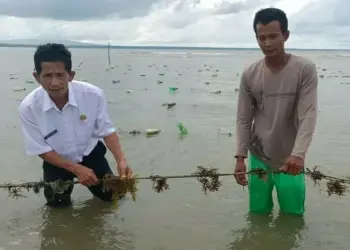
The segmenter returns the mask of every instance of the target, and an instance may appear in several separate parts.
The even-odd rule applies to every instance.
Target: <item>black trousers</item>
[[[98,178],[103,178],[104,174],[113,173],[105,157],[106,151],[106,147],[100,140],[92,151],[88,156],[84,156],[80,164],[93,170],[97,177]],[[66,170],[52,165],[44,161],[43,164],[43,178],[45,182],[52,182],[58,180],[73,180],[76,176],[70,172]],[[55,206],[62,206],[71,204],[71,196],[73,189],[74,185],[71,185],[63,194],[54,193],[50,186],[46,186],[44,189],[44,194],[48,205]],[[111,201],[113,197],[112,192],[103,192],[102,187],[102,183],[98,185],[89,187],[88,188],[93,195],[99,198],[104,201]]]

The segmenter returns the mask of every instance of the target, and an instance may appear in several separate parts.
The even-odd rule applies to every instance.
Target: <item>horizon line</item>
[[[74,43],[70,45],[68,40],[66,45],[69,48],[105,48],[116,49],[121,48],[121,49],[125,48],[136,49],[187,49],[218,50],[260,50],[260,48],[254,47],[248,48],[250,47],[222,47],[200,46],[196,46],[162,45],[112,45],[98,44],[78,42],[80,44],[74,44],[75,41],[71,41]],[[343,49],[337,48],[339,49],[331,48],[328,49],[324,48],[286,48],[286,50],[319,51],[346,51],[350,50],[350,49]],[[2,43],[0,40],[0,47],[6,47],[29,48],[35,48],[40,44],[32,44],[10,43]]]

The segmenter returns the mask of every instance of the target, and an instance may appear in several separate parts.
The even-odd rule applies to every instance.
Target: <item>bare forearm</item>
[[[246,157],[240,156],[236,156],[236,161],[237,163],[242,162],[244,163]]]
[[[49,151],[51,152],[44,153],[39,155],[39,157],[43,159],[46,162],[52,165],[57,167],[62,168],[70,172],[75,173],[76,167],[77,165],[78,164],[71,161],[65,159],[59,155],[54,151]]]
[[[113,132],[113,133],[103,138],[107,147],[113,155],[117,163],[123,161],[125,161],[125,157],[121,146],[120,143],[119,138],[116,132]]]

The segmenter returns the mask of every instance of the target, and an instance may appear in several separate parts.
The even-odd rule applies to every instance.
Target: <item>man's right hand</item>
[[[236,180],[236,181],[239,185],[246,186],[248,183],[246,176],[246,166],[244,162],[244,159],[237,159],[237,160],[234,172],[234,176]]]
[[[93,170],[91,170],[91,169],[79,164],[77,164],[74,169],[74,174],[76,175],[78,179],[81,184],[88,187],[89,186],[97,185],[99,182],[99,181],[95,174]]]

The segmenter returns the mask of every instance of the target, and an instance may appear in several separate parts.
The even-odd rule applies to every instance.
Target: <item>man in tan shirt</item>
[[[292,214],[304,214],[305,186],[304,174],[300,173],[304,167],[304,160],[315,129],[317,114],[317,92],[318,78],[315,64],[304,58],[285,53],[284,44],[289,36],[287,16],[283,11],[275,8],[267,8],[257,12],[253,23],[258,43],[265,56],[245,69],[242,75],[238,100],[236,132],[237,136],[237,151],[235,157],[237,161],[235,168],[235,177],[237,182],[242,185],[249,185],[250,201],[250,211],[256,213],[270,213],[273,207],[272,192],[274,186],[276,187],[279,204],[282,211]],[[279,174],[268,173],[267,180],[260,180],[258,176],[250,175],[247,181],[246,175],[238,173],[247,171],[245,161],[249,152],[249,170],[262,168],[270,172],[281,170],[287,173]]]

